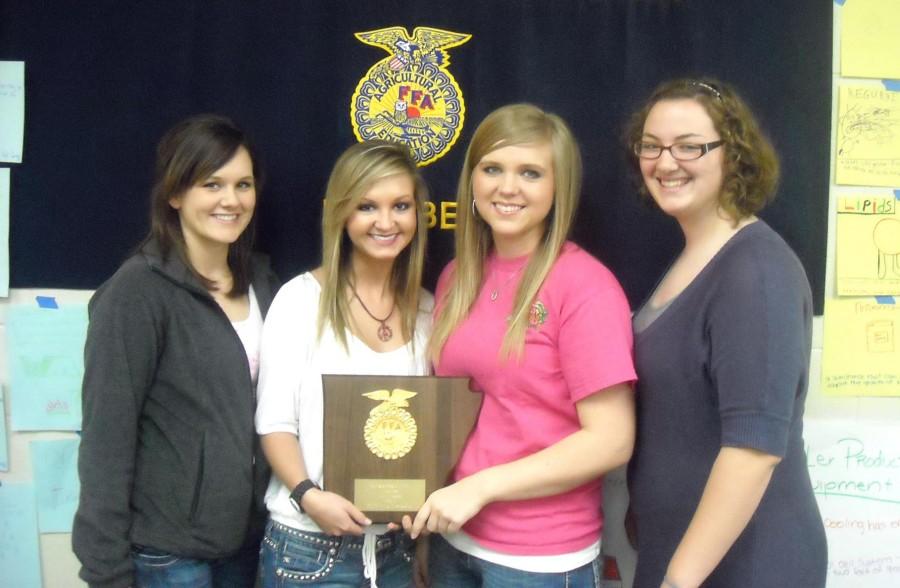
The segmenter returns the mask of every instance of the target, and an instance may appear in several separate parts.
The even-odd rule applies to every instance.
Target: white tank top
[[[232,321],[232,325],[242,342],[247,356],[252,383],[255,386],[257,382],[259,369],[259,357],[260,343],[263,324],[263,320],[256,296],[253,287],[250,286],[248,294],[250,306],[248,317],[241,321]]]

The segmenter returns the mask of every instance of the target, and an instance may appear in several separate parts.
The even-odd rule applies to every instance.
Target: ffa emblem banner
[[[365,43],[385,49],[391,55],[375,63],[360,81],[352,97],[350,111],[354,133],[359,140],[380,139],[399,141],[407,144],[420,166],[428,165],[445,154],[457,140],[464,121],[465,107],[462,93],[456,81],[448,70],[449,56],[445,50],[466,43],[472,36],[428,27],[416,27],[411,38],[403,27],[392,27],[373,31],[357,33],[356,38]]]
[[[0,24],[0,60],[27,60],[24,162],[10,168],[9,281],[11,288],[96,288],[112,275],[146,233],[156,142],[175,122],[195,113],[216,112],[234,119],[254,140],[266,177],[256,210],[258,248],[270,256],[277,274],[285,280],[320,263],[321,204],[330,171],[340,153],[355,142],[377,137],[407,144],[419,164],[431,197],[425,208],[430,233],[424,285],[430,289],[453,253],[457,185],[467,143],[483,118],[501,105],[526,101],[563,118],[575,133],[584,158],[584,183],[572,238],[616,273],[633,305],[640,303],[682,244],[678,227],[660,212],[645,208],[638,196],[621,134],[628,117],[662,80],[685,76],[713,76],[731,84],[747,99],[781,156],[783,174],[778,196],[761,214],[795,249],[810,278],[818,313],[822,305],[830,164],[832,2],[801,0],[784,3],[749,0],[580,0],[456,1],[450,2],[313,0],[259,4],[240,0],[183,0],[162,11],[156,3],[141,2],[60,9],[53,3],[6,2]],[[531,318],[538,326],[542,317],[537,308]]]

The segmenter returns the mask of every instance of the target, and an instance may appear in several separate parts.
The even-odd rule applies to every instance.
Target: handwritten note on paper
[[[81,426],[81,410],[80,391],[83,372],[83,352],[87,326],[86,305],[63,305],[55,309],[47,309],[17,304],[9,306],[7,324],[10,382],[10,395],[11,429],[16,430],[79,430]]]
[[[900,586],[900,430],[894,425],[866,424],[856,421],[806,419],[804,433],[807,446],[807,461],[811,479],[827,535],[829,556],[827,584],[829,588]]]
[[[10,170],[7,168],[0,168],[0,297],[8,297],[9,275],[9,209],[10,187]]]
[[[892,194],[881,196],[842,197],[838,199],[837,215],[837,291],[840,296],[889,295],[900,295],[900,202]]]
[[[845,77],[867,77],[900,79],[900,62],[897,58],[900,54],[900,12],[898,8],[897,0],[851,0],[844,5],[841,11],[841,75]]]
[[[22,159],[24,128],[24,97],[25,93],[24,76],[24,62],[18,61],[0,61],[0,162],[21,163]]]
[[[893,187],[900,186],[900,93],[873,86],[851,86],[841,85],[839,97],[836,177],[837,184],[884,186]]]
[[[30,445],[37,503],[39,529],[41,533],[69,533],[72,529],[72,524],[78,501],[80,485],[77,470],[79,439],[63,439],[61,440],[32,441]]]
[[[900,304],[880,303],[873,297],[857,298],[825,299],[822,381],[823,392],[827,395],[850,396],[900,396]]]
[[[3,387],[0,385],[0,471],[9,471],[9,464],[8,441],[6,427],[6,419],[5,400]]]
[[[0,485],[0,572],[4,586],[20,588],[42,588],[37,524],[34,489],[32,483],[14,483],[3,481]]]

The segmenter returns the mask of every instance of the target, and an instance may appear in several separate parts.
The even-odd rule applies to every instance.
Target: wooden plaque
[[[403,514],[414,514],[430,493],[444,486],[476,422],[483,394],[470,391],[468,378],[448,378],[428,376],[323,375],[324,409],[324,487],[349,499],[375,523],[399,522]]]

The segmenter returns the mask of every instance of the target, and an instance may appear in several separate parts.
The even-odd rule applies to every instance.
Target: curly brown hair
[[[779,162],[775,150],[760,128],[749,108],[731,86],[710,78],[682,78],[661,83],[654,91],[641,109],[632,115],[625,129],[624,140],[631,155],[632,169],[636,172],[641,195],[650,198],[640,174],[639,158],[633,153],[633,146],[642,139],[644,125],[649,112],[656,103],[663,100],[692,99],[702,105],[724,142],[725,153],[722,189],[719,196],[719,203],[723,210],[736,221],[757,213],[774,197],[779,177]]]

